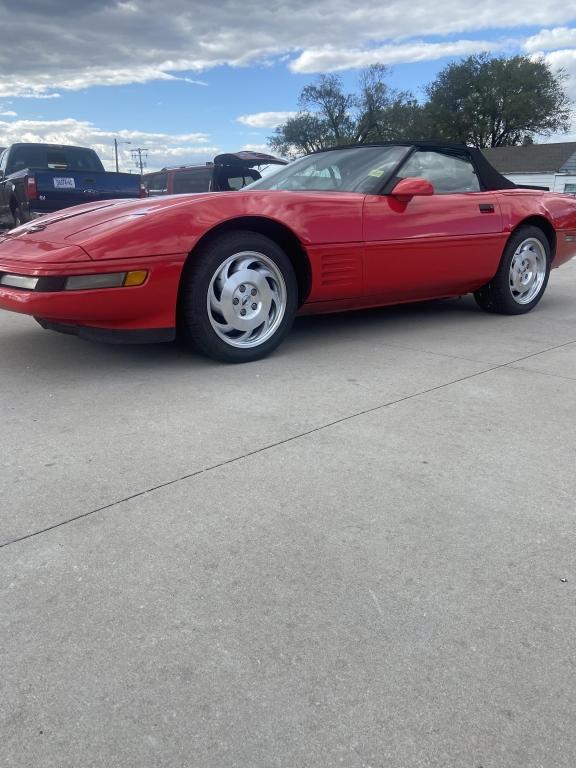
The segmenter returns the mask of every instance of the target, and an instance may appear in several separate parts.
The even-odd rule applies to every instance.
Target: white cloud
[[[11,110],[6,110],[8,111],[0,111],[0,117],[16,117],[17,113],[16,112]]]
[[[546,143],[569,142],[576,142],[576,114],[574,112],[572,122],[572,128],[566,133],[561,133],[553,134],[549,136],[538,138],[538,143]]]
[[[80,70],[59,72],[57,91],[78,91],[94,86],[119,86],[131,84],[142,84],[153,81],[182,81],[190,84],[206,86],[206,82],[185,77],[177,77],[163,70],[161,63],[159,67],[137,67],[123,69],[103,68],[93,68],[86,72]],[[33,84],[26,77],[14,78],[10,81],[0,76],[0,97],[9,96],[23,98],[57,98],[61,95],[55,92],[54,77],[50,74],[39,73],[33,76]]]
[[[573,46],[576,47],[576,28],[559,27],[559,28],[541,30],[539,33],[526,39],[523,45],[524,50],[529,53],[545,51],[551,51],[569,48]]]
[[[542,51],[534,52],[530,57],[534,59],[543,58],[550,66],[553,71],[557,72],[563,70],[567,77],[564,86],[568,95],[572,100],[576,101],[576,49],[569,49],[565,50],[559,50],[546,53]]]
[[[543,58],[550,66],[553,71],[558,72],[562,70],[566,76],[564,87],[567,94],[572,101],[576,103],[576,49],[567,49],[548,52],[541,51],[537,51],[532,54],[530,58],[537,59]],[[571,126],[568,133],[558,133],[546,138],[545,142],[559,142],[576,141],[576,109],[572,111]]]
[[[430,60],[442,56],[463,55],[493,46],[464,39],[471,32],[505,30],[507,35],[520,27],[564,28],[574,20],[574,8],[565,0],[542,0],[536,4],[519,0],[487,0],[472,7],[462,0],[444,0],[441,8],[428,0],[390,0],[376,4],[371,0],[292,0],[288,3],[271,0],[227,0],[225,7],[211,0],[165,0],[160,14],[157,0],[84,0],[74,3],[51,0],[20,3],[15,14],[6,0],[0,0],[3,39],[11,43],[0,48],[0,96],[56,97],[59,92],[81,90],[92,86],[182,80],[203,84],[189,75],[223,65],[239,67],[256,62],[268,63],[297,56],[291,68],[296,72],[316,72],[322,67],[335,70],[361,66],[374,61],[395,62]],[[426,43],[405,42],[423,37],[439,39]]]
[[[15,142],[40,142],[86,146],[91,147],[96,150],[108,170],[115,169],[113,139],[119,140],[118,152],[121,170],[135,169],[130,150],[140,147],[148,149],[148,167],[153,170],[167,165],[190,164],[211,160],[220,150],[219,146],[210,145],[208,136],[202,133],[172,134],[124,130],[116,132],[104,130],[89,122],[68,118],[54,121],[42,120],[17,120],[8,122],[0,120],[0,146],[6,146]]]
[[[242,146],[240,151],[247,151],[264,153],[269,154],[271,153],[270,147],[265,144],[248,143]]]
[[[274,128],[286,122],[289,118],[293,117],[298,113],[291,111],[275,111],[270,112],[263,112],[239,116],[236,121],[242,124],[256,128]]]
[[[208,83],[204,81],[200,80],[192,79],[188,77],[175,77],[173,79],[188,83],[194,85],[198,85],[207,87]]]
[[[483,40],[461,40],[456,42],[436,43],[418,42],[389,45],[364,50],[354,49],[344,49],[331,46],[306,50],[289,65],[292,71],[300,73],[311,73],[332,72],[355,68],[361,68],[378,63],[386,65],[421,61],[429,61],[452,56],[464,56],[487,51],[493,51],[505,47],[505,43]]]
[[[7,96],[15,97],[23,99],[35,99],[44,100],[61,98],[61,94],[55,91],[49,92],[45,92],[45,88],[52,87],[41,85],[27,85],[16,80],[12,83],[5,83],[0,75],[0,97],[3,98]]]

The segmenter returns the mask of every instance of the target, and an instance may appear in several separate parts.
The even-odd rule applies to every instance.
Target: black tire
[[[292,325],[298,304],[298,284],[292,264],[285,252],[273,241],[260,233],[245,231],[233,231],[219,236],[192,253],[185,268],[180,289],[178,320],[179,329],[185,342],[204,355],[223,362],[240,363],[258,360],[272,352],[287,335]],[[252,331],[238,329],[245,323],[257,324]],[[216,309],[209,303],[210,297],[216,300]],[[248,255],[242,256],[238,254],[255,254],[253,259]],[[220,313],[220,308],[227,313],[227,317]]]
[[[540,301],[544,293],[548,282],[550,271],[551,254],[550,243],[542,230],[535,226],[524,225],[520,227],[511,235],[506,246],[497,272],[493,279],[474,293],[475,300],[483,310],[492,313],[511,315],[524,314],[533,309]],[[519,250],[525,244],[526,252],[531,259],[534,253],[541,267],[537,271],[533,286],[533,297],[530,289],[523,295],[513,281],[512,272],[512,265]],[[533,273],[526,270],[527,277]]]

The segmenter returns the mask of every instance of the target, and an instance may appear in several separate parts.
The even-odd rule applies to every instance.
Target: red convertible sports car
[[[474,293],[479,306],[488,311],[519,315],[533,309],[544,293],[551,268],[559,266],[576,254],[576,197],[517,187],[495,171],[478,150],[441,142],[408,142],[338,148],[309,155],[237,192],[180,195],[137,201],[120,200],[87,204],[41,218],[0,236],[0,308],[33,315],[43,327],[97,340],[139,342],[172,340],[178,328],[195,349],[219,360],[238,362],[256,360],[273,350],[287,334],[296,313],[321,313]]]

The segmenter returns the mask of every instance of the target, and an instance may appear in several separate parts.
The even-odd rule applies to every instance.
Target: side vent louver
[[[342,255],[325,255],[322,259],[322,263],[321,282],[322,286],[347,285],[354,281],[355,273],[357,269],[357,261],[353,258]]]

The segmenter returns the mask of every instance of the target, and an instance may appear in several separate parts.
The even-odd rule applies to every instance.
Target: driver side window
[[[480,191],[480,185],[472,163],[466,157],[450,154],[446,154],[438,151],[420,150],[413,153],[398,174],[400,178],[415,177],[424,178],[433,185],[435,194],[450,194]]]

